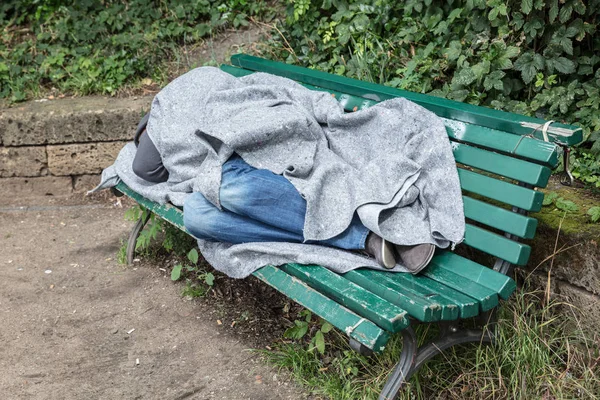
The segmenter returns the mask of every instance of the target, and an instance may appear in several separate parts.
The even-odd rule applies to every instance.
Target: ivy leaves
[[[542,70],[545,65],[545,61],[541,54],[536,53],[530,50],[517,59],[513,67],[518,71],[520,71],[524,82],[528,84],[532,82],[538,71]]]
[[[502,80],[506,75],[506,73],[502,71],[495,71],[490,74],[486,76],[483,84],[485,89],[489,91],[490,89],[503,90],[504,88],[504,83]]]
[[[600,88],[600,45],[598,38],[598,14],[600,10],[600,0],[454,0],[450,1],[410,0],[401,2],[385,0],[311,0],[309,8],[298,21],[292,23],[293,9],[288,9],[288,18],[280,30],[295,51],[295,57],[290,57],[282,40],[278,39],[279,58],[311,67],[408,90],[539,117],[581,125],[589,141],[585,150],[600,149],[600,141],[594,133],[600,130],[599,92]],[[573,165],[583,179],[589,180],[589,174],[596,174],[587,158]],[[600,165],[600,153],[589,156]],[[600,178],[593,182],[600,187]],[[301,0],[290,0],[294,5]]]

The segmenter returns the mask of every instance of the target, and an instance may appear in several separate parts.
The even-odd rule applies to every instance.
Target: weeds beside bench
[[[312,90],[327,91],[337,98],[348,113],[394,97],[405,97],[422,105],[444,118],[457,163],[467,221],[464,245],[494,256],[492,269],[449,251],[438,251],[429,266],[417,276],[366,269],[354,270],[342,275],[317,265],[288,264],[278,267],[267,265],[252,274],[348,334],[351,348],[365,355],[384,351],[391,334],[403,334],[403,347],[400,359],[384,387],[379,399],[394,399],[404,383],[429,359],[454,345],[472,342],[489,343],[494,340],[495,308],[512,294],[517,285],[509,276],[514,265],[525,266],[532,250],[519,240],[534,238],[538,221],[526,214],[540,210],[544,195],[534,189],[546,187],[552,169],[558,165],[558,148],[556,144],[539,140],[545,121],[395,89],[244,55],[237,55],[231,58],[234,66],[221,66],[223,70],[235,76],[241,76],[261,71],[291,78]],[[184,231],[183,212],[174,206],[154,203],[134,192],[122,182],[115,189],[130,197],[148,210]],[[565,146],[581,141],[581,128],[560,124],[550,124],[546,132],[551,139]],[[435,323],[440,326],[439,337],[419,347],[413,328],[416,323]],[[147,213],[136,224],[129,237],[127,257],[130,263],[134,256],[136,240],[151,213]],[[476,318],[478,329],[465,329],[459,325],[459,320]]]

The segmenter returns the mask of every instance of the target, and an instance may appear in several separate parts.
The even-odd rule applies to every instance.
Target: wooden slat
[[[397,306],[326,268],[316,265],[309,266],[296,264],[287,264],[279,267],[284,271],[300,280],[361,316],[368,319],[389,332],[397,332],[408,326],[407,312]]]
[[[454,156],[457,162],[495,174],[539,187],[545,187],[552,171],[547,167],[478,148],[455,142],[452,145]]]
[[[413,291],[407,290],[399,285],[388,282],[380,271],[375,271],[363,269],[346,272],[343,276],[358,285],[374,293],[392,303],[406,310],[410,316],[424,322],[438,321],[442,319],[442,312],[447,319],[455,319],[458,315],[458,308],[452,304],[446,304],[424,296]]]
[[[481,201],[465,196],[463,196],[464,208],[466,218],[468,218],[486,225],[523,238],[530,239],[534,237],[537,225],[537,220]]]
[[[305,83],[369,99],[384,100],[397,97],[406,98],[417,103],[442,117],[487,127],[520,135],[532,134],[541,139],[540,128],[546,121],[540,119],[468,104],[433,96],[415,93],[314,70],[291,65],[242,54],[238,54],[231,57],[231,61],[233,65],[256,71],[271,73]],[[548,128],[548,133],[552,140],[569,145],[577,144],[583,140],[583,134],[582,129],[576,126],[554,123]]]
[[[547,165],[553,169],[558,163],[558,153],[556,145],[528,137],[523,137],[493,129],[443,118],[447,132],[450,138],[463,142],[472,144],[508,154],[515,157],[523,158]],[[379,102],[303,83],[299,83],[309,89],[319,91],[325,91],[334,96],[347,111],[353,111],[371,106]],[[255,72],[248,70],[224,65],[220,68],[236,77],[244,76]]]
[[[421,275],[390,273],[385,273],[388,279],[391,279],[395,281],[401,281],[407,284],[413,284],[415,287],[420,286],[426,291],[437,294],[435,298],[444,298],[456,304],[459,310],[459,318],[466,318],[473,317],[479,314],[480,308],[479,302],[475,299],[438,282],[430,279],[425,276]]]
[[[479,312],[479,303],[474,299],[423,276],[414,276],[410,274],[377,271],[366,269],[357,269],[344,274],[345,277],[407,310],[412,317],[424,322],[430,322],[440,320],[453,320],[459,317],[464,318],[476,316]],[[416,308],[416,312],[412,311]],[[438,308],[441,312],[437,312]],[[435,312],[427,312],[431,310]]]
[[[439,268],[439,261],[435,256],[428,266],[420,274],[451,288],[477,300],[479,303],[482,311],[487,311],[498,305],[498,296],[497,292],[479,283],[445,268]]]
[[[540,210],[542,206],[544,194],[540,192],[487,176],[461,168],[457,168],[462,189],[480,195],[529,211],[536,212]]]
[[[466,225],[464,243],[479,250],[517,265],[525,265],[529,258],[531,251],[530,246],[517,242],[511,240],[503,236],[493,233],[481,228],[467,223]]]
[[[466,279],[469,279],[482,285],[497,293],[502,299],[506,299],[513,293],[516,288],[516,284],[513,279],[505,275],[451,252],[447,251],[442,251],[434,257],[436,268],[448,270]]]
[[[369,320],[365,319],[315,290],[303,282],[272,266],[265,266],[254,272],[253,275],[327,321],[355,340],[376,352],[382,352],[389,338],[389,333],[379,327]]]
[[[257,71],[254,71],[250,70],[230,65],[224,64],[220,65],[220,69],[236,77],[241,77],[249,75]]]

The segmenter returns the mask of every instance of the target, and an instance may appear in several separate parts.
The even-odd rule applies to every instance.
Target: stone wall
[[[552,178],[546,192],[555,192],[559,196],[572,201],[579,207],[577,211],[566,214],[552,206],[543,207],[539,213],[532,214],[539,222],[535,239],[531,242],[532,252],[529,265],[520,272],[523,277],[535,282],[536,286],[547,289],[548,285],[551,293],[559,300],[565,302],[568,313],[575,312],[582,316],[581,328],[592,333],[600,332],[600,223],[591,223],[587,210],[593,206],[600,205],[600,196],[580,187],[566,187],[557,182],[557,178]]]
[[[139,119],[149,108],[153,96],[123,99],[92,97],[29,102],[14,108],[0,110],[0,186],[1,190],[9,190],[17,195],[37,194],[56,194],[68,192],[88,190],[99,182],[99,175],[104,168],[111,164],[124,144],[132,138]]]

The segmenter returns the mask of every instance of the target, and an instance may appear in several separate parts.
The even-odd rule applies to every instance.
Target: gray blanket
[[[198,191],[218,207],[222,164],[236,151],[251,166],[270,170],[287,178],[308,202],[303,236],[308,240],[325,240],[345,231],[356,211],[365,226],[393,243],[407,245],[431,243],[443,248],[463,241],[465,222],[460,186],[450,143],[442,120],[432,113],[405,99],[392,99],[353,113],[345,113],[339,103],[327,93],[311,91],[288,79],[262,73],[236,78],[215,68],[205,67],[193,70],[171,82],[153,100],[147,131],[162,157],[170,179],[162,184],[151,184],[137,177],[131,168],[136,146],[129,144],[121,151],[114,165],[106,169],[99,189],[115,185],[120,178],[135,191],[156,202],[183,205],[188,194]],[[288,262],[321,264],[340,273],[363,266],[381,269],[374,260],[355,253],[315,245],[283,243],[253,243],[233,245],[199,240],[199,247],[206,260],[219,270],[233,277],[244,277],[266,264],[278,265]],[[396,271],[406,271],[401,265],[397,265]]]

